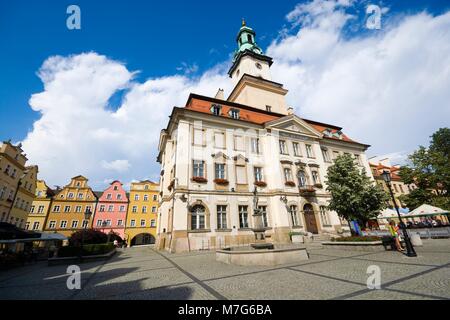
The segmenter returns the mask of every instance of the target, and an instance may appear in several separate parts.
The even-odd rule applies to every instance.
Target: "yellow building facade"
[[[93,191],[88,185],[88,179],[80,175],[72,178],[70,183],[60,190],[57,190],[55,195],[53,197],[48,216],[45,226],[44,231],[49,232],[57,232],[69,237],[74,232],[87,228],[91,228],[97,199]],[[87,221],[85,218],[85,212],[88,211],[92,213]]]
[[[41,180],[37,180],[35,196],[27,219],[26,228],[28,230],[39,231],[43,231],[45,226],[54,193],[53,190],[46,185],[45,181]]]
[[[0,144],[0,221],[16,224],[16,217],[12,216],[11,213],[17,194],[21,178],[26,169],[25,166],[27,159],[21,148],[21,145],[14,146],[10,141],[6,141]],[[20,217],[19,219],[19,225],[20,223]]]
[[[146,180],[145,181],[137,182],[131,184],[129,198],[129,202],[125,233],[125,240],[129,246],[155,243],[157,227],[157,219],[159,195],[159,184]]]
[[[25,228],[27,220],[35,195],[36,185],[38,170],[38,166],[27,166],[19,181],[18,188],[13,207],[10,214],[10,222],[12,218],[14,220],[11,222],[20,228]]]

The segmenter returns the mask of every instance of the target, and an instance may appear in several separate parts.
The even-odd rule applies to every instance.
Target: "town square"
[[[10,29],[0,29],[5,38],[17,39],[0,57],[10,58],[18,73],[0,91],[0,162],[0,300],[247,300],[251,301],[304,300],[450,300],[450,104],[449,47],[442,44],[450,42],[450,6],[440,5],[381,3],[352,0],[292,0],[273,5],[273,10],[240,3],[238,12],[215,4],[179,3],[174,11],[168,3],[114,2],[105,10],[95,1],[68,5],[47,3],[35,8],[45,17],[37,29],[37,39],[23,28],[11,31],[18,21],[29,23],[13,3],[2,4]],[[206,306],[179,305],[178,315],[214,316],[232,314],[273,315],[269,301],[265,304],[223,305],[221,310]],[[23,63],[18,52],[32,43],[40,53]],[[201,16],[221,11],[217,23],[201,23]],[[47,34],[58,40],[49,42]]]

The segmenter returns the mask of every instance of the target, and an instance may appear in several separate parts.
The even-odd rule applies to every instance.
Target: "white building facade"
[[[288,91],[280,84],[272,81],[270,74],[271,58],[264,55],[255,42],[255,32],[244,24],[237,35],[239,48],[235,55],[229,74],[235,86],[228,98],[224,99],[221,90],[214,98],[191,94],[184,108],[174,108],[167,128],[161,132],[158,160],[161,164],[161,200],[158,218],[157,248],[177,252],[226,247],[254,242],[253,225],[253,203],[255,188],[259,199],[258,206],[263,212],[267,242],[285,243],[290,241],[289,232],[336,233],[348,226],[340,221],[337,214],[326,209],[330,196],[326,191],[326,171],[338,154],[348,153],[355,156],[355,161],[370,174],[370,169],[365,152],[368,146],[351,140],[336,126],[304,119],[294,114],[286,103],[285,96]]]

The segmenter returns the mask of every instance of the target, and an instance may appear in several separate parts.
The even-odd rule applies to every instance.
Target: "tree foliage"
[[[418,188],[413,190],[407,195],[402,196],[401,200],[412,210],[425,203],[446,209],[450,209],[450,198],[447,190],[450,184],[450,128],[441,128],[432,135],[429,148],[422,146],[408,157],[409,163],[405,166],[401,168],[399,174],[405,184],[415,184]]]
[[[331,199],[328,208],[337,212],[339,216],[349,221],[356,220],[365,225],[368,220],[376,218],[380,210],[386,207],[388,198],[386,192],[371,180],[364,169],[360,170],[355,163],[355,159],[350,154],[344,154],[336,158],[333,165],[328,168],[327,177],[327,191],[331,193]]]

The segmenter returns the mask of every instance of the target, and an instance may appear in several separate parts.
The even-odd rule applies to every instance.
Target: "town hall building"
[[[220,88],[214,98],[191,93],[184,108],[174,107],[167,128],[162,131],[160,136],[158,161],[161,165],[161,177],[160,186],[161,202],[158,217],[157,248],[177,252],[219,248],[232,245],[248,244],[254,241],[254,235],[251,229],[254,224],[253,218],[254,192],[258,197],[258,208],[263,214],[266,240],[275,243],[290,242],[289,232],[307,232],[313,234],[335,234],[348,227],[335,212],[329,212],[326,207],[331,197],[326,191],[326,170],[338,155],[346,153],[353,155],[356,163],[370,174],[370,168],[365,152],[369,146],[355,141],[345,135],[340,127],[302,118],[288,106],[285,97],[288,91],[283,85],[272,80],[270,70],[273,60],[262,51],[255,41],[255,32],[243,22],[237,37],[238,46],[229,74],[234,87],[227,99]]]

